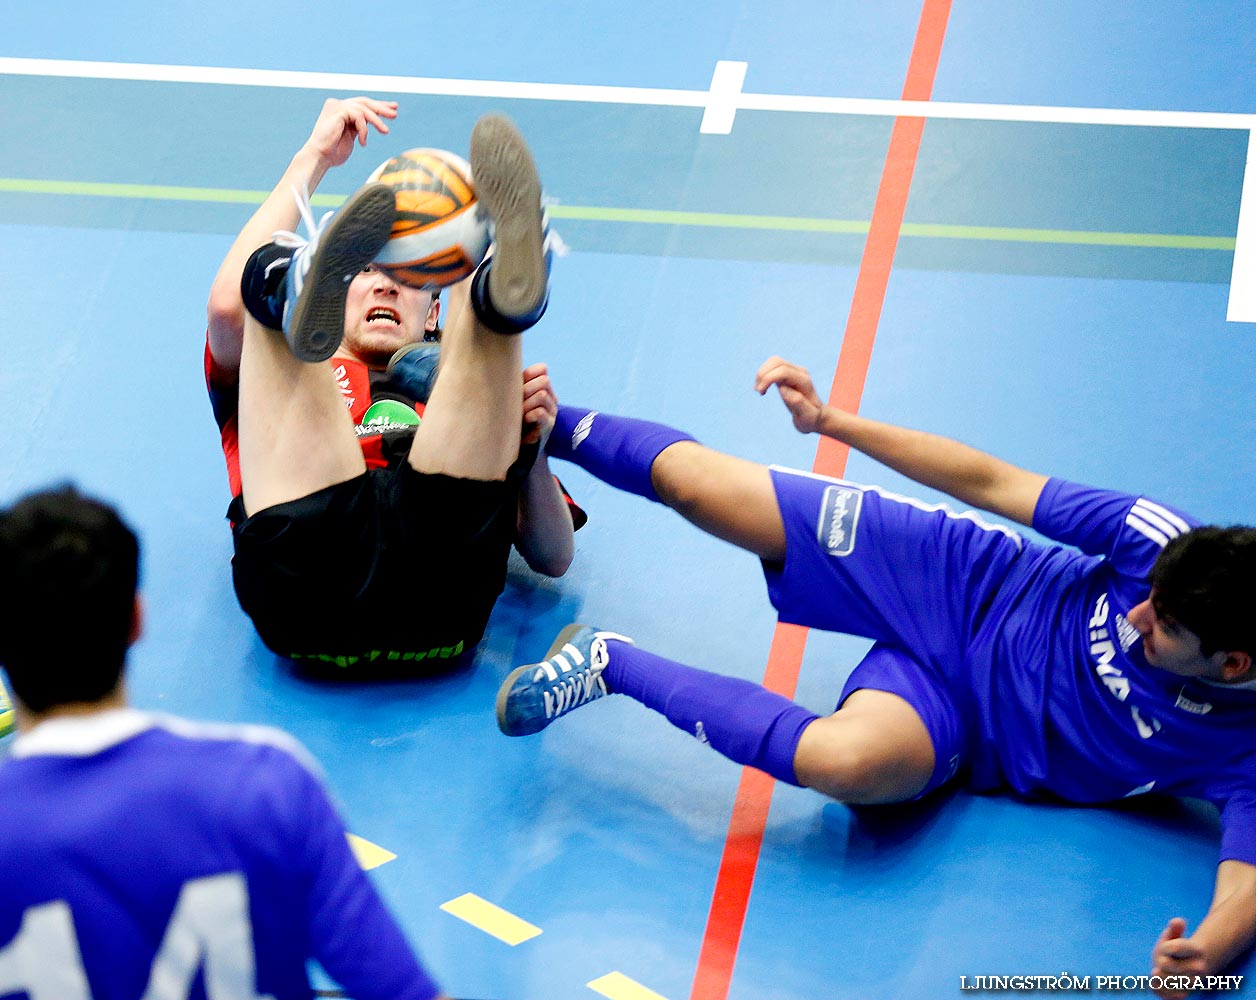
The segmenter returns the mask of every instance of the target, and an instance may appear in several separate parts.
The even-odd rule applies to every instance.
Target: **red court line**
[[[923,118],[897,118],[894,124],[829,399],[831,405],[856,412],[860,404],[924,127]],[[724,1000],[728,995],[775,781],[758,770],[743,769],[731,817],[689,1000]],[[905,100],[930,100],[952,0],[925,0],[901,97]],[[777,623],[765,671],[764,686],[787,697],[794,697],[808,631],[803,627]],[[813,466],[815,473],[838,477],[844,474],[849,447],[822,437]]]

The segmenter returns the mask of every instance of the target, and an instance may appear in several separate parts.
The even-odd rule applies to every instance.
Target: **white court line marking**
[[[730,134],[738,106],[738,100],[741,95],[748,64],[744,62],[722,61],[716,63],[709,90],[709,98],[699,130],[703,134]]]
[[[756,94],[740,92],[745,63],[718,61],[708,90],[662,89],[308,72],[217,67],[0,57],[0,74],[331,90],[341,92],[374,92],[699,108],[704,110],[702,129],[729,134],[737,110],[1038,123],[1248,130],[1249,149],[1240,203],[1235,255],[1227,312],[1229,321],[1256,322],[1256,170],[1252,150],[1256,114],[1088,108]]]
[[[1222,129],[1251,129],[1256,126],[1256,114],[1060,107],[742,93],[732,88],[737,62],[718,61],[709,90],[669,89],[413,77],[158,64],[0,57],[0,74],[187,83],[382,92],[704,108],[732,103],[737,110],[746,110],[1072,124],[1090,124]]]
[[[1227,320],[1233,322],[1256,323],[1256,129],[1249,133],[1246,166],[1241,197],[1227,313]]]
[[[1256,126],[1256,114],[1051,106],[825,97],[742,93],[739,103],[739,109],[769,111],[882,116],[1059,124],[1092,124],[1096,125],[1219,129],[1250,129]]]
[[[283,88],[325,89],[341,92],[366,92],[498,98],[704,108],[710,99],[707,91],[516,82],[215,67],[0,57],[0,74],[22,75]]]

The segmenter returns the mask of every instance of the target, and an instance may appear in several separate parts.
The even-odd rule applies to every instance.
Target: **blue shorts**
[[[847,679],[837,705],[839,709],[849,696],[862,688],[894,693],[908,702],[918,714],[928,731],[935,755],[935,766],[928,783],[914,798],[923,797],[953,778],[959,771],[970,767],[974,756],[973,740],[978,729],[970,716],[971,701],[955,690],[951,681],[903,651],[879,642],[866,655]]]
[[[1025,544],[1014,531],[984,522],[973,513],[956,514],[942,505],[932,505],[870,487],[773,466],[771,474],[786,533],[786,558],[783,566],[763,566],[770,599],[783,622],[871,638],[878,643],[848,679],[841,699],[860,688],[883,690],[902,696],[918,712],[933,740],[936,762],[931,790],[969,761],[979,730],[970,651],[1000,587]]]

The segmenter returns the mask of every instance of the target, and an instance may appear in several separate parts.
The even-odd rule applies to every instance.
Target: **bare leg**
[[[468,281],[450,288],[447,320],[441,340],[440,374],[434,386],[408,458],[417,471],[485,481],[504,480],[510,466],[518,456],[522,414],[522,352],[520,336],[501,335],[485,328],[478,320],[468,301]]]
[[[691,441],[680,441],[666,448],[657,456],[651,468],[651,482],[661,500],[702,530],[749,551],[770,562],[781,563],[785,557],[785,531],[769,471],[766,467],[721,453]]]
[[[903,801],[920,794],[933,774],[935,763],[933,742],[917,711],[899,695],[866,687],[851,694],[835,714],[814,720],[804,729],[793,760],[798,782],[840,801],[867,804]],[[786,534],[768,468],[717,452],[691,441],[681,441],[661,451],[651,468],[651,481],[660,498],[688,520],[709,533],[755,553],[769,562],[784,562]]]
[[[417,471],[485,481],[501,481],[518,456],[522,421],[522,350],[518,334],[543,314],[547,295],[547,275],[539,180],[530,150],[511,122],[501,116],[487,115],[478,120],[471,136],[470,160],[479,200],[494,221],[494,255],[470,280],[451,290],[448,321],[442,339],[440,372],[408,458]]]
[[[310,494],[365,472],[365,462],[348,413],[327,363],[309,364],[296,360],[281,333],[265,328],[249,314],[245,319],[239,386],[239,456],[245,510],[249,514]]]
[[[855,804],[874,804],[905,801],[919,794],[926,786],[935,768],[934,748],[925,725],[914,708],[898,695],[874,689],[860,689],[851,694],[836,713],[813,721],[804,731],[794,756],[795,774],[802,784],[838,800]]]

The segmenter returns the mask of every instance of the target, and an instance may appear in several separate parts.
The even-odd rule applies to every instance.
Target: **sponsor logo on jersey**
[[[1087,626],[1094,669],[1101,682],[1116,699],[1124,703],[1129,695],[1130,687],[1129,681],[1118,667],[1113,665],[1117,650],[1108,627],[1110,608],[1107,594],[1102,594],[1097,600]],[[1137,707],[1131,704],[1127,706],[1141,738],[1148,739],[1161,729],[1161,724],[1155,719],[1145,720]]]
[[[351,410],[357,401],[353,394],[352,382],[345,366],[341,364],[336,366],[333,371],[333,375],[347,408]],[[287,307],[285,303],[285,311]]]
[[[1196,702],[1186,697],[1183,688],[1179,693],[1175,703],[1175,707],[1196,715],[1205,715],[1213,709],[1212,703],[1200,702]]]
[[[387,423],[405,426],[417,426],[420,422],[420,417],[413,407],[398,400],[390,399],[384,399],[373,403],[363,415],[362,422],[364,426],[381,423]]]
[[[360,437],[382,434],[388,431],[405,430],[414,428],[421,422],[421,418],[414,408],[398,400],[386,399],[374,402],[367,410],[360,424],[355,427],[356,434]]]
[[[1128,652],[1135,642],[1139,641],[1140,636],[1137,630],[1122,613],[1117,613],[1115,620],[1118,641],[1123,652]]]
[[[852,553],[855,545],[857,525],[862,505],[863,491],[849,486],[831,485],[825,491],[822,501],[822,508],[817,537],[831,556],[843,557]]]

